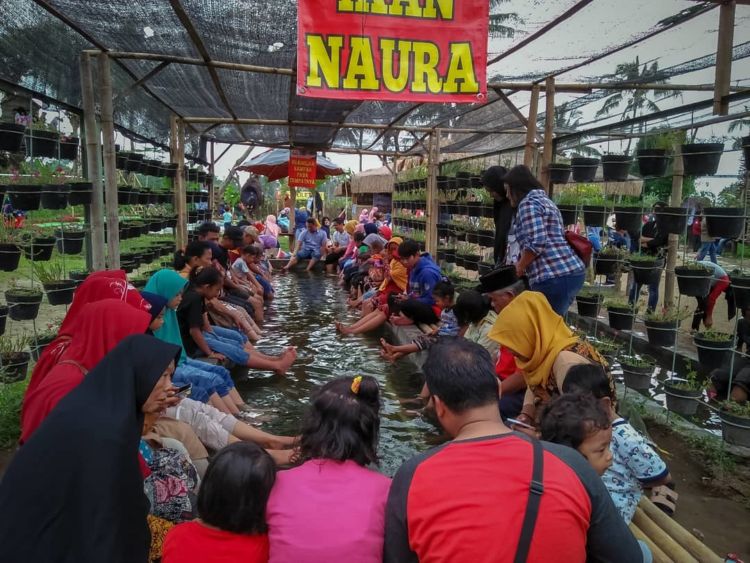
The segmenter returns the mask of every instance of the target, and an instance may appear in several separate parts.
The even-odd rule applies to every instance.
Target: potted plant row
[[[616,330],[632,330],[635,316],[637,311],[637,307],[631,304],[626,300],[611,299],[604,303],[608,313],[609,326]]]
[[[708,370],[721,367],[728,363],[729,356],[735,345],[735,339],[733,335],[710,329],[694,334],[694,343],[697,349],[699,361],[702,367]]]
[[[670,411],[683,416],[692,416],[696,414],[699,403],[706,385],[706,382],[699,377],[697,372],[688,366],[689,371],[684,378],[673,377],[667,380],[664,384],[664,389],[666,400],[666,407]]]
[[[726,401],[719,412],[719,417],[722,424],[722,436],[725,442],[734,445],[750,448],[750,401],[742,404],[732,401]]]
[[[595,318],[598,317],[600,308],[603,301],[603,297],[601,293],[589,288],[587,288],[580,291],[576,296],[578,314],[582,316]]]
[[[637,356],[621,356],[619,359],[623,372],[625,385],[630,388],[636,390],[648,390],[651,386],[652,378],[655,367],[655,362],[649,358],[644,358]]]
[[[680,323],[688,314],[686,310],[679,309],[675,306],[665,306],[662,309],[648,312],[644,322],[646,326],[648,339],[649,343],[655,346],[668,347],[674,346],[676,339],[677,331]]]
[[[64,268],[62,264],[58,262],[53,262],[49,263],[34,263],[34,274],[36,275],[43,287],[50,305],[67,305],[73,302],[73,294],[77,286],[76,281],[66,277]]]
[[[5,383],[11,383],[24,380],[28,371],[28,365],[31,357],[29,353],[25,351],[30,342],[29,337],[24,334],[14,336],[8,335],[0,335],[0,382]]]
[[[44,294],[39,289],[33,288],[25,288],[13,287],[5,291],[5,297],[9,310],[8,314],[12,320],[20,321],[33,320],[38,316],[39,308]]]
[[[675,273],[677,280],[679,293],[686,296],[701,297],[708,295],[713,274],[713,270],[698,262],[688,262],[680,266],[675,266]]]

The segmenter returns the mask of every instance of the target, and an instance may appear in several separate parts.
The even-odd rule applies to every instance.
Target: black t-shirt
[[[187,356],[193,356],[200,351],[190,333],[190,329],[196,327],[203,328],[203,316],[206,310],[205,305],[204,298],[192,288],[188,288],[183,295],[181,303],[177,310],[177,315],[181,336]]]

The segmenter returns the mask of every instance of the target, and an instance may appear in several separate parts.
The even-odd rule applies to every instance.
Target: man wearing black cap
[[[495,228],[494,254],[495,264],[500,265],[505,263],[505,260],[509,234],[514,210],[507,196],[503,179],[508,170],[504,167],[500,166],[492,166],[485,171],[482,177],[483,184],[493,198],[493,213]]]

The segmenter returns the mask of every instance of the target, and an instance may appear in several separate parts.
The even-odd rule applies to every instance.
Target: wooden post
[[[170,117],[170,138],[171,162],[177,164],[177,172],[173,181],[174,191],[174,206],[177,216],[177,225],[175,229],[175,241],[177,249],[184,249],[187,243],[187,214],[186,191],[184,172],[184,125],[175,114]]]
[[[101,120],[103,143],[104,176],[105,180],[107,229],[108,265],[109,269],[119,269],[120,265],[118,204],[117,189],[117,178],[113,113],[112,85],[109,56],[105,53],[101,53],[98,58],[99,68],[99,77],[101,101]]]
[[[715,70],[714,101],[713,114],[718,115],[728,115],[728,103],[722,99],[730,93],[733,42],[736,0],[726,0],[719,6],[719,24]]]
[[[669,234],[665,281],[664,300],[664,306],[672,305],[675,294],[674,290],[676,278],[674,272],[678,251],[679,234]],[[670,205],[677,208],[681,205],[683,186],[684,170],[683,159],[681,155],[681,141],[675,141],[672,177],[672,192],[670,200]]]
[[[215,172],[215,141],[211,140],[210,149],[210,155],[209,174],[211,177],[211,181],[209,184],[209,209],[210,217],[213,218],[216,212],[215,191],[215,180],[214,176]]]
[[[427,170],[428,170],[426,200],[426,216],[427,214],[425,245],[426,251],[436,256],[438,242],[437,229],[437,225],[439,217],[439,207],[437,183],[437,176],[439,171],[440,149],[440,140],[441,130],[437,129],[430,134],[429,143],[429,152]]]
[[[87,175],[87,179],[92,183],[92,201],[88,211],[90,215],[91,267],[95,270],[105,269],[104,204],[101,169],[100,136],[96,121],[94,93],[90,55],[82,53],[80,60],[80,69],[82,92],[82,99],[85,139]]]
[[[540,176],[541,183],[550,191],[550,182],[549,165],[551,164],[553,156],[554,115],[555,81],[553,77],[548,77],[545,83],[546,100],[545,121],[544,144],[542,158],[542,168]]]
[[[536,149],[536,140],[537,120],[540,89],[539,85],[535,85],[531,91],[531,98],[529,108],[529,113],[524,154],[524,165],[533,169],[534,157],[534,153]]]

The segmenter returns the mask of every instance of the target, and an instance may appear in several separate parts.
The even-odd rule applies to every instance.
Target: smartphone
[[[514,426],[520,426],[529,429],[534,430],[536,429],[532,426],[516,419],[511,418],[507,418],[506,421],[509,425]]]
[[[179,387],[175,390],[175,396],[182,398],[187,398],[191,393],[192,388],[192,384],[191,383],[187,383],[186,385]]]

